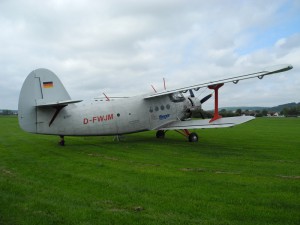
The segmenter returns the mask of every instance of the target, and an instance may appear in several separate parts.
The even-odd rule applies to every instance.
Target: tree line
[[[224,117],[230,117],[246,115],[249,116],[261,117],[270,116],[282,116],[289,117],[296,116],[300,116],[300,107],[299,105],[294,107],[285,108],[279,112],[276,112],[268,109],[258,110],[241,110],[243,109],[231,110],[221,109],[219,112],[220,115]],[[214,113],[213,111],[206,111],[202,110],[197,112],[193,112],[193,117],[198,118],[212,118]]]
[[[0,110],[0,115],[15,115],[18,113],[14,110],[2,109],[4,110]]]
[[[282,115],[289,116],[300,116],[300,105],[298,104],[297,106],[288,108],[284,108],[281,112]]]

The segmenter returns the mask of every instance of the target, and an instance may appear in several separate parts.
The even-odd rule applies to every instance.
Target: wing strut
[[[56,109],[56,110],[49,124],[49,128],[54,121],[59,113],[66,105],[59,105],[52,107]]]
[[[223,118],[221,117],[223,116],[219,115],[218,110],[218,92],[219,88],[223,86],[225,84],[223,83],[219,83],[221,84],[212,85],[208,86],[208,88],[214,90],[215,102],[214,116],[213,117],[209,122],[210,123],[218,119]]]

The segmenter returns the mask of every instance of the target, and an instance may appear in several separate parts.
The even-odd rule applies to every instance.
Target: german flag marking
[[[52,81],[50,82],[43,82],[43,88],[53,88],[53,82]]]

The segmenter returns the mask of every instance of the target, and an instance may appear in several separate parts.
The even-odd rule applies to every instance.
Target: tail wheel
[[[190,133],[188,137],[189,142],[198,142],[198,137],[197,133],[193,133],[195,132],[191,133]]]
[[[156,133],[156,137],[160,139],[163,139],[165,136],[165,131],[161,130],[158,130]]]
[[[59,145],[64,146],[65,144],[64,136],[62,135],[60,135],[60,138]]]

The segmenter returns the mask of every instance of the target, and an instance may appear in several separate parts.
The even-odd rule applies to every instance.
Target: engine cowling
[[[190,90],[191,95],[187,98],[188,100],[188,105],[186,109],[185,118],[191,118],[193,112],[200,112],[200,113],[202,116],[203,117],[202,113],[201,114],[202,109],[202,104],[212,97],[212,94],[210,94],[206,96],[200,100],[196,97],[194,95],[192,91]]]

